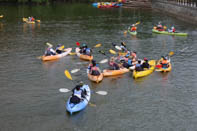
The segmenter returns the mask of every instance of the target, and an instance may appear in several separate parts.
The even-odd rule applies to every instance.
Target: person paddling
[[[139,59],[138,62],[135,66],[135,70],[138,71],[143,71],[142,64],[141,66],[141,61]]]
[[[144,58],[144,61],[142,65],[142,68],[149,68],[150,66],[148,62],[148,59],[146,58]]]
[[[46,56],[56,55],[56,53],[54,49],[53,50],[52,46],[50,46],[46,49],[45,53],[45,57]]]
[[[168,32],[173,33],[175,33],[176,30],[174,26],[172,26],[171,29],[168,29]]]
[[[58,44],[56,48],[56,52],[59,54],[61,54],[63,52],[61,48],[62,45],[60,44]]]
[[[84,90],[82,89],[83,85],[83,84],[82,80],[78,85],[74,86],[76,87],[72,89],[73,94],[72,95],[71,100],[70,98],[70,103],[77,104],[81,101],[82,98],[85,98],[86,93],[87,94],[86,90]]]
[[[156,28],[156,30],[160,31],[164,31],[164,29],[161,23],[162,22],[159,22]]]
[[[98,66],[99,65],[97,65],[95,60],[92,60],[90,65],[89,63],[88,69],[88,73],[92,74],[90,75],[98,76],[102,73],[101,72]]]
[[[167,57],[163,57],[162,55],[162,61],[160,63],[162,66],[162,68],[168,68],[169,66],[169,62]]]
[[[109,62],[110,70],[119,70],[120,69],[119,65],[115,62],[115,58],[113,57],[112,56]]]

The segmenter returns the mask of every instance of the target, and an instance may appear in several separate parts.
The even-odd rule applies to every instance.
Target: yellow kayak
[[[125,68],[122,68],[118,70],[103,70],[103,75],[106,76],[112,76],[119,75],[129,72],[129,69]]]
[[[134,79],[146,76],[150,74],[154,71],[156,63],[156,61],[154,60],[150,60],[149,62],[150,68],[149,69],[145,68],[144,71],[135,71],[134,69],[133,74],[133,78],[136,78]]]
[[[102,72],[99,76],[95,76],[88,73],[88,78],[92,81],[98,83],[102,81],[103,80],[103,76]]]
[[[171,63],[169,62],[168,66],[169,65],[168,68],[158,68],[158,69],[156,69],[156,71],[160,71],[160,72],[170,72],[172,69]],[[157,65],[160,65],[161,66],[160,62],[162,61],[162,58],[157,62]],[[169,61],[171,61],[169,60]]]

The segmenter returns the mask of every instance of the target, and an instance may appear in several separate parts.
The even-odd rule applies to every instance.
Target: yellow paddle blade
[[[101,46],[103,44],[100,43],[94,46],[96,48]]]
[[[174,55],[174,52],[173,51],[169,52],[168,56],[169,55],[170,56]]]
[[[26,18],[21,19],[25,22],[29,20]]]
[[[42,56],[38,56],[37,59],[42,59]]]
[[[116,54],[117,53],[113,50],[111,49],[108,51],[112,54]]]
[[[3,15],[0,15],[0,18],[3,18]]]
[[[69,55],[76,55],[76,53],[74,52],[70,52]]]
[[[52,47],[53,45],[47,42],[46,45]]]
[[[61,50],[65,49],[64,48],[64,45],[63,44],[62,46],[58,48]]]
[[[64,72],[66,77],[71,80],[72,80],[72,78],[68,70],[64,70],[66,71]]]
[[[42,21],[39,20],[35,20],[39,23]]]
[[[165,31],[167,28],[166,26],[163,27]]]
[[[136,25],[140,24],[140,23],[140,21],[135,24]]]

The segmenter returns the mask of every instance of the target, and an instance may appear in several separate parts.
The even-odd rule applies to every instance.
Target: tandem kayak
[[[153,33],[163,34],[170,35],[183,36],[187,36],[188,34],[187,33],[183,33],[175,32],[176,33],[165,31],[160,31],[153,29],[152,30]]]
[[[90,102],[91,93],[90,89],[88,85],[82,85],[84,86],[80,88],[83,90],[85,89],[87,93],[87,94],[84,99],[83,97],[80,102],[81,103],[76,104],[72,103],[70,103],[70,100],[72,96],[70,96],[66,104],[66,108],[68,112],[72,115],[72,113],[81,111],[81,110],[85,109],[85,108],[88,104],[89,100]]]
[[[98,76],[90,75],[92,74],[88,73],[88,78],[92,81],[98,83],[102,81],[103,79],[103,74],[102,73]]]
[[[80,49],[77,47],[75,50],[76,53],[79,58],[85,60],[89,61],[93,60],[93,56],[91,55],[92,56],[81,54],[80,53]]]
[[[103,70],[103,76],[114,76],[123,74],[129,72],[129,69],[126,68],[122,68],[118,70]]]
[[[137,31],[133,31],[133,32],[129,30],[128,29],[128,33],[132,35],[137,35]]]
[[[60,54],[48,56],[42,56],[42,60],[45,61],[55,60],[65,56],[69,54],[72,50],[72,48],[68,48],[63,50],[66,51]]]
[[[138,71],[134,70],[133,73],[133,78],[136,78],[134,79],[146,76],[150,74],[154,71],[156,63],[156,61],[154,60],[150,60],[149,62],[150,68],[149,69],[145,68],[144,71]]]
[[[168,68],[162,68],[162,64],[161,66],[160,62],[162,59],[162,58],[158,61],[157,66],[159,65],[161,68],[157,68],[156,71],[163,72],[170,72],[172,69],[171,63],[169,61],[169,65]],[[170,61],[170,59],[168,60]]]

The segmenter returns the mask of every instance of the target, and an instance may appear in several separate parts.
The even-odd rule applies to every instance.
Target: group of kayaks
[[[91,4],[93,5],[91,6],[98,8],[118,8],[122,6],[122,3],[114,2],[96,2]]]
[[[189,34],[185,33],[175,32],[161,31],[155,30],[157,29],[152,29],[153,34],[154,33],[161,34],[169,35],[182,36],[187,36]]]

